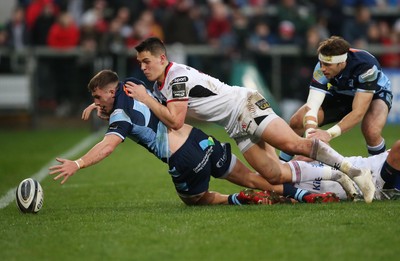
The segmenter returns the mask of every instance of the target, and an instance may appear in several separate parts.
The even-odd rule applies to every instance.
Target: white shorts
[[[231,137],[235,140],[241,152],[243,153],[249,149],[250,147],[259,142],[263,132],[267,127],[271,121],[279,117],[273,110],[268,102],[262,95],[257,92],[251,92],[248,96],[245,104],[241,114],[239,115],[236,128],[234,129],[239,130],[235,133],[230,133]]]

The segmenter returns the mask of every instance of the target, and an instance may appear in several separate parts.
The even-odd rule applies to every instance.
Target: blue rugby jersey
[[[387,76],[382,72],[381,67],[377,59],[370,53],[364,50],[355,49],[351,49],[348,53],[347,64],[343,71],[332,79],[328,80],[321,71],[320,62],[317,63],[314,70],[312,80],[310,84],[310,89],[315,89],[320,90],[328,94],[337,93],[350,96],[354,96],[356,92],[368,92],[377,93],[383,91],[387,91],[391,92],[391,83]]]
[[[125,140],[126,136],[140,145],[146,148],[158,158],[165,162],[166,162],[170,156],[167,127],[154,115],[146,105],[127,96],[123,90],[123,82],[120,81],[116,94],[113,111],[110,116],[108,129],[105,135],[114,134]],[[140,84],[144,84],[134,78],[129,78],[124,81],[131,81]]]

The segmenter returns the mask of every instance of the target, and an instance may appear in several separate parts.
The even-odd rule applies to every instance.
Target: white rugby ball
[[[16,193],[16,203],[21,212],[26,213],[36,213],[42,208],[44,199],[44,195],[43,190],[39,182],[31,178],[27,178],[20,183],[17,188]]]

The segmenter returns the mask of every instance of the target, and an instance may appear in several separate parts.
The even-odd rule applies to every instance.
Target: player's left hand
[[[328,144],[330,143],[331,137],[329,133],[326,130],[316,129],[313,131],[308,133],[307,139],[308,138],[313,138],[318,139]]]
[[[63,178],[60,184],[64,184],[67,181],[69,177],[75,174],[75,173],[79,168],[75,162],[70,160],[60,158],[56,158],[57,161],[61,163],[61,164],[49,167],[50,173],[49,171],[49,175],[58,174],[57,176],[52,179],[56,180]]]
[[[124,86],[124,90],[126,94],[130,97],[139,101],[142,102],[149,96],[147,92],[147,89],[141,84],[139,85],[134,83],[130,81],[127,81]]]

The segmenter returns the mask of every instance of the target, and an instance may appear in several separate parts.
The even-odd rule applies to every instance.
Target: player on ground
[[[170,128],[177,129],[182,127],[187,116],[198,120],[217,123],[225,128],[230,137],[234,138],[245,158],[255,170],[273,184],[282,183],[282,173],[280,169],[280,162],[273,159],[276,157],[275,148],[297,154],[304,155],[325,163],[341,170],[354,180],[364,192],[365,200],[368,204],[373,200],[374,188],[369,170],[362,170],[355,168],[338,153],[327,145],[316,139],[307,139],[299,137],[289,126],[285,121],[275,114],[267,101],[257,91],[237,86],[230,86],[189,66],[168,61],[165,45],[157,38],[148,38],[136,47],[138,60],[142,70],[149,81],[155,81],[153,93],[164,104],[161,104],[148,94],[144,86],[129,82],[125,86],[130,96],[144,103],[154,112],[156,116]]]
[[[366,142],[369,155],[375,155],[386,151],[385,141],[381,134],[383,128],[386,122],[392,103],[391,83],[388,78],[383,72],[377,59],[367,51],[350,48],[350,43],[339,37],[333,36],[321,42],[318,48],[318,57],[319,61],[315,67],[307,101],[290,119],[290,125],[298,135],[320,139],[327,142],[334,138],[351,129],[361,122],[361,130]],[[315,129],[330,123],[338,123],[317,136],[313,135]],[[291,156],[281,153],[281,159],[288,160]]]
[[[98,163],[112,153],[116,147],[128,137],[146,148],[161,160],[169,165],[169,172],[179,196],[184,203],[191,205],[196,204],[200,205],[209,204],[243,204],[262,201],[270,202],[268,193],[260,192],[256,194],[237,193],[230,195],[225,195],[208,190],[210,176],[217,178],[224,178],[233,183],[244,187],[260,189],[264,191],[275,191],[281,194],[291,196],[296,200],[313,203],[318,201],[329,202],[337,202],[336,195],[329,193],[323,195],[317,194],[311,194],[301,189],[297,189],[288,184],[272,186],[261,176],[251,171],[231,153],[230,144],[222,144],[216,139],[189,125],[185,124],[178,130],[170,130],[161,122],[154,115],[143,103],[136,101],[127,96],[123,89],[124,83],[120,82],[116,73],[108,70],[103,70],[93,77],[88,86],[94,99],[94,106],[97,106],[102,118],[109,118],[109,127],[103,140],[97,144],[83,156],[79,159],[74,161],[58,158],[57,159],[61,164],[50,167],[50,174],[57,174],[55,180],[62,178],[61,184],[65,183],[74,173],[80,169]],[[288,181],[292,178],[291,169],[287,163],[286,170]],[[89,110],[85,110],[83,118],[87,118],[93,108],[91,105]],[[135,78],[128,78],[132,82],[139,83]],[[349,180],[346,175],[341,175]]]
[[[391,199],[391,197],[399,198],[400,194],[400,140],[397,140],[393,145],[391,149],[383,152],[377,155],[366,157],[356,156],[352,157],[348,157],[348,160],[356,166],[363,167],[371,169],[372,178],[376,187],[375,199]],[[334,192],[342,199],[347,198],[347,194],[343,190],[341,186],[336,182],[316,179],[312,182],[306,182],[294,185],[296,186],[317,193],[322,193],[325,191],[330,191]],[[322,167],[323,164],[319,164],[315,162],[313,163]]]

